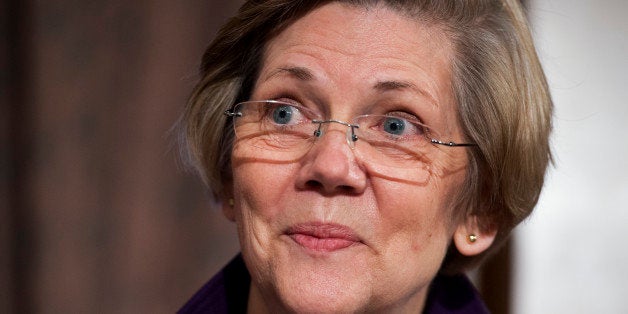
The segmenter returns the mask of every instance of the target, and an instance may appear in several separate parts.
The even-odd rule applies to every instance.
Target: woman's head
[[[228,217],[238,223],[244,257],[259,288],[276,289],[263,299],[299,291],[295,278],[334,294],[332,287],[360,291],[371,289],[369,305],[383,305],[390,299],[413,300],[441,266],[448,271],[459,271],[475,261],[491,244],[497,230],[497,243],[520,221],[530,213],[538,197],[549,158],[548,136],[550,129],[551,100],[520,7],[513,1],[248,1],[219,34],[203,56],[202,77],[189,102],[182,123],[194,163],[215,194],[220,198],[235,197],[234,207],[224,206]],[[443,136],[438,140],[476,143],[477,147],[432,147],[422,152],[416,172],[428,173],[420,182],[404,182],[362,156],[364,140],[358,139],[353,149],[338,137],[348,128],[337,123],[325,123],[324,133],[304,155],[290,162],[260,158],[244,139],[235,140],[232,123],[222,113],[241,101],[273,99],[307,108],[321,120],[335,119],[347,122],[357,115],[378,114],[417,118]],[[304,246],[316,257],[329,260],[329,265],[317,260],[289,260],[300,253],[287,244]],[[343,256],[352,252],[361,258],[340,272]],[[338,257],[330,253],[352,242],[348,252]],[[391,282],[396,284],[397,293],[382,293]],[[344,274],[370,282],[340,280]],[[481,236],[475,244],[467,240],[469,233]],[[349,287],[334,284],[339,282],[354,284]],[[331,236],[337,240],[314,240]]]

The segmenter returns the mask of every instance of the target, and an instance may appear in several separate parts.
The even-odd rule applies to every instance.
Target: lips
[[[331,252],[344,249],[356,244],[360,243],[360,239],[352,229],[346,226],[330,223],[308,223],[295,225],[288,229],[286,233],[294,242],[307,249],[319,252]]]

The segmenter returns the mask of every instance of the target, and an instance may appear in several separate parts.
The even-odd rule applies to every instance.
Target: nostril
[[[322,183],[319,182],[315,180],[310,180],[306,182],[306,186],[310,188],[317,189],[322,187],[323,186]]]
[[[325,186],[320,182],[316,180],[308,180],[305,185],[307,189],[315,190],[317,191],[321,191],[325,190]],[[350,194],[354,192],[355,188],[349,185],[338,185],[338,186],[331,187],[333,191],[342,193],[346,193]],[[327,192],[331,192],[331,189],[330,191]]]
[[[339,185],[337,189],[343,191],[347,193],[351,193],[351,192],[355,191],[355,188],[351,186],[345,185],[341,185],[340,187]]]

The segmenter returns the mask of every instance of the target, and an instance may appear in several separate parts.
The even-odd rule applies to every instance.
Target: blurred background
[[[0,313],[172,313],[218,269],[237,252],[234,229],[211,204],[211,198],[194,176],[182,170],[176,161],[177,150],[168,134],[197,78],[197,66],[203,51],[220,25],[235,11],[238,2],[197,0],[173,1],[94,1],[50,0],[43,1],[1,0],[2,48],[0,53],[2,94],[2,190],[1,237],[2,253]]]
[[[0,216],[0,313],[173,313],[238,251],[234,226],[225,219],[197,178],[182,169],[169,132],[197,78],[197,67],[203,51],[221,24],[237,9],[241,1],[182,0],[178,1],[100,1],[52,0],[42,1],[0,0]],[[628,256],[623,229],[628,227],[628,147],[626,74],[628,70],[628,2],[621,0],[585,1],[551,0],[527,0],[540,54],[547,71],[557,107],[554,141],[556,160],[537,211],[503,250],[474,275],[494,313],[628,313],[624,299],[628,292]]]
[[[556,165],[549,171],[540,202],[532,217],[515,232],[511,298],[514,313],[628,313],[628,234],[628,117],[628,0],[579,0],[530,0],[529,12],[540,57],[547,74],[555,105],[553,144]]]

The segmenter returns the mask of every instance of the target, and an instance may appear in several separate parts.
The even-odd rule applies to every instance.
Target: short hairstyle
[[[382,4],[403,15],[441,28],[453,43],[452,84],[457,107],[457,115],[466,139],[479,145],[467,150],[469,162],[464,183],[452,205],[456,222],[475,215],[484,231],[497,227],[498,233],[493,246],[480,256],[464,257],[451,245],[441,270],[449,273],[462,271],[470,267],[495,250],[503,243],[513,228],[531,213],[537,202],[543,185],[546,169],[552,158],[549,142],[553,106],[546,80],[535,50],[523,8],[517,0],[289,0],[250,0],[224,25],[203,55],[199,81],[195,87],[179,121],[180,137],[187,161],[191,163],[216,197],[223,196],[223,183],[231,181],[230,155],[234,136],[230,122],[222,113],[238,102],[247,100],[257,76],[266,44],[290,24],[323,4],[337,2],[366,7]]]

